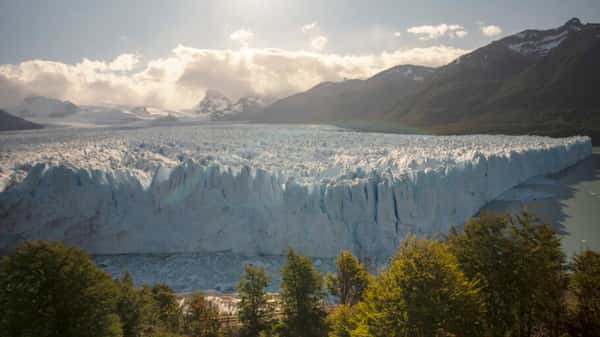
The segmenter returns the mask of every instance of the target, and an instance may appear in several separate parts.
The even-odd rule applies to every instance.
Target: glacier
[[[447,232],[452,225],[460,225],[487,203],[511,188],[531,178],[560,171],[592,155],[591,141],[586,136],[556,139],[546,137],[488,135],[442,136],[360,133],[327,126],[212,123],[187,126],[166,126],[142,128],[50,129],[39,132],[0,135],[0,248],[8,251],[25,239],[57,240],[80,246],[94,254],[153,254],[176,253],[208,254],[226,252],[243,256],[279,256],[290,247],[313,257],[330,258],[349,248],[361,257],[386,257],[392,255],[400,239],[408,233],[427,235]]]

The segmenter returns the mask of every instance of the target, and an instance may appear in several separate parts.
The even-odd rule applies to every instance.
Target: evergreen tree
[[[363,300],[357,306],[356,325],[351,335],[357,337],[399,337],[409,336],[426,337],[453,334],[463,336],[483,336],[483,327],[481,314],[484,310],[476,283],[467,279],[461,270],[455,257],[450,253],[448,246],[444,243],[411,237],[406,237],[403,241],[395,257],[391,260],[388,268],[380,274],[366,290]]]
[[[115,284],[107,273],[98,269],[87,255],[80,249],[65,246],[60,243],[52,243],[40,241],[30,241],[19,246],[13,256],[2,257],[0,264],[0,332],[1,336],[20,337],[112,337],[123,336],[119,317],[115,314],[118,295]]]
[[[270,282],[270,278],[267,276],[264,268],[250,265],[246,265],[242,278],[237,286],[237,290],[239,294],[240,301],[238,305],[238,313],[239,319],[242,324],[242,336],[254,337],[258,337],[261,332],[269,329],[272,317],[272,309],[268,301],[268,297],[266,292],[266,288]]]
[[[362,264],[358,261],[350,251],[342,251],[338,256],[336,260],[336,275],[328,274],[326,281],[327,288],[330,294],[338,298],[340,304],[350,305],[354,305],[361,300],[363,292],[367,288],[369,281],[369,276]]]
[[[320,274],[314,267],[311,261],[308,257],[297,255],[291,248],[288,252],[284,265],[281,271],[281,299],[284,316],[280,330],[284,336],[296,337],[299,336],[306,337],[321,336],[325,335],[324,313],[321,307],[321,302],[324,296],[323,288],[323,280]]]

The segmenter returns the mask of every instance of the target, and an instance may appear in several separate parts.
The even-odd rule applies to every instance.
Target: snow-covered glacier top
[[[248,256],[283,254],[288,247],[293,247],[305,254],[318,257],[333,257],[342,249],[350,249],[360,256],[386,257],[392,255],[399,240],[407,233],[426,235],[447,231],[451,225],[459,225],[483,206],[507,190],[532,177],[557,172],[591,155],[591,143],[587,136],[557,139],[531,136],[429,136],[355,132],[332,127],[213,123],[188,126],[168,126],[141,128],[49,129],[38,132],[0,134],[0,250],[8,248],[25,239],[59,240],[78,245],[98,254],[190,252],[196,253],[231,252]]]
[[[26,137],[20,134],[0,137],[0,187],[8,184],[12,174],[21,174],[37,162],[59,165],[63,164],[83,168],[105,170],[129,169],[148,182],[160,167],[170,169],[189,159],[205,163],[214,162],[235,170],[246,166],[267,171],[305,184],[350,181],[365,178],[368,173],[388,174],[398,177],[409,172],[452,168],[469,163],[481,156],[509,156],[513,153],[522,153],[532,149],[543,150],[567,146],[588,141],[584,136],[561,139],[532,136],[472,135],[464,136],[440,136],[373,133],[362,133],[325,126],[285,126],[242,124],[182,126],[145,129],[103,130],[73,130],[71,135],[63,130],[51,130]]]

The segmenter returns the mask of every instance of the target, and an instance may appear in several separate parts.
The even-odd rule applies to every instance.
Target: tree
[[[4,257],[0,263],[0,330],[3,336],[20,337],[94,337],[123,336],[119,319],[116,313],[117,290],[113,281],[107,273],[98,269],[87,255],[80,249],[65,246],[60,243],[52,243],[40,241],[29,241],[18,247],[13,255]]]
[[[324,297],[323,288],[323,281],[322,277],[314,267],[311,261],[308,257],[297,255],[291,248],[287,254],[286,260],[281,271],[281,298],[284,317],[281,330],[284,335],[295,337],[300,336],[304,337],[321,336],[325,335],[324,313],[321,307],[321,301]]]
[[[542,330],[548,335],[557,336],[560,332],[564,314],[563,303],[566,277],[564,271],[564,256],[560,248],[560,238],[550,226],[541,223],[526,212],[517,217],[484,213],[478,218],[472,219],[465,223],[463,232],[452,230],[448,239],[451,251],[456,255],[462,269],[469,278],[479,280],[486,307],[486,322],[492,336],[530,336],[537,330]]]
[[[570,311],[570,327],[573,336],[590,336],[588,337],[600,336],[600,253],[587,250],[574,257],[573,268],[573,272],[570,281],[570,287],[571,293],[575,299],[573,307]]]
[[[198,292],[196,292],[191,295],[188,308],[185,317],[185,327],[186,333],[193,337],[218,337],[219,335],[220,323],[218,319],[219,314],[217,308],[207,301],[203,294]]]
[[[180,333],[182,321],[181,323],[182,314],[181,309],[174,292],[170,287],[164,284],[157,284],[150,287],[150,295],[155,303],[158,321],[160,325],[161,330],[174,333]]]
[[[388,268],[380,274],[366,290],[363,300],[357,305],[356,326],[352,332],[353,337],[376,337],[415,336],[419,337],[454,334],[464,336],[479,336],[483,335],[482,313],[484,309],[476,282],[469,280],[459,268],[458,262],[445,243],[416,238],[411,235],[403,240],[397,253],[392,259]]]
[[[508,234],[511,221],[510,217],[506,215],[498,215],[491,213],[482,213],[479,218],[470,219],[465,224],[462,232],[451,229],[448,239],[451,252],[457,257],[461,268],[469,278],[479,280],[479,284],[486,307],[486,322],[492,336],[505,336],[513,327],[515,323],[514,310],[514,305],[518,300],[518,291],[515,286],[517,276],[515,268],[518,257],[515,247]]]
[[[362,264],[358,261],[350,251],[342,251],[338,256],[336,260],[336,275],[329,274],[327,275],[326,284],[329,291],[332,296],[336,296],[339,300],[339,304],[354,305],[361,300],[363,292],[367,288],[369,281],[369,276]]]
[[[265,289],[271,281],[267,275],[264,268],[246,264],[243,276],[237,286],[237,290],[239,294],[240,301],[238,307],[238,313],[239,319],[242,324],[242,335],[250,337],[258,337],[261,332],[269,329],[272,317],[272,309],[268,302],[268,297]]]
[[[539,331],[546,335],[557,337],[561,334],[565,311],[564,306],[564,300],[566,288],[565,260],[558,235],[549,225],[541,223],[534,217],[527,213],[523,213],[515,218],[511,224],[510,240],[515,245],[514,250],[518,256],[514,272],[518,276],[515,283],[515,287],[518,295],[516,305],[516,326],[513,330],[513,335],[521,337],[531,337]]]
[[[351,333],[356,327],[354,316],[356,315],[356,311],[355,307],[343,304],[340,304],[332,311],[328,314],[327,319],[327,323],[329,330],[328,337],[351,337]]]
[[[147,332],[156,332],[158,322],[156,318],[157,314],[156,306],[149,292],[142,288],[135,288],[130,274],[127,271],[120,279],[116,280],[118,290],[117,313],[121,319],[123,332],[124,337],[138,337],[142,336]]]

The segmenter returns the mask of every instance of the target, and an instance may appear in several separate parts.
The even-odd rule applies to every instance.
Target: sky
[[[56,1],[0,0],[0,107],[18,104],[25,96],[42,95],[83,104],[116,104],[153,106],[174,109],[190,108],[199,102],[207,89],[216,89],[233,98],[255,95],[277,98],[307,89],[323,81],[338,81],[347,78],[365,78],[397,64],[444,65],[463,54],[503,37],[529,28],[544,29],[558,27],[574,16],[585,22],[600,22],[600,0],[560,1],[556,0],[484,1],[477,0],[461,1],[432,0],[410,1],[394,0],[346,1],[278,0],[163,1],[153,0]]]

